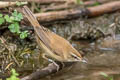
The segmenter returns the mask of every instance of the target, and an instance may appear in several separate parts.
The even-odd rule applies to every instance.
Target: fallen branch
[[[49,11],[54,11],[67,9],[73,8],[75,5],[62,4],[58,5],[52,6],[50,8],[50,6],[46,8],[40,9],[44,12]]]
[[[105,4],[93,7],[92,7],[81,9],[77,10],[79,9],[75,9],[60,11],[48,12],[44,13],[40,13],[34,14],[36,16],[40,23],[50,22],[60,20],[65,20],[78,18],[82,16],[86,16],[91,17],[102,15],[102,14],[111,12],[116,11],[120,9],[120,1],[115,1],[113,2],[107,3]],[[25,17],[24,19],[26,21],[27,21]]]
[[[97,16],[102,14],[111,12],[115,11],[120,10],[120,1],[116,1],[112,2],[101,5],[89,8],[88,7],[89,14],[87,15],[91,17],[92,16]]]
[[[75,9],[60,11],[49,12],[43,13],[38,13],[34,15],[38,18],[39,22],[47,22],[59,20],[70,19],[78,18],[82,16],[86,16],[91,17],[102,15],[102,14],[111,12],[116,11],[120,9],[120,1],[115,1],[113,2],[108,3],[101,5],[97,6],[88,8],[80,9],[78,10],[77,8],[75,11]]]
[[[90,1],[87,1],[82,4],[85,6],[91,6],[97,3],[101,4],[106,3],[114,1],[112,0],[94,0]],[[120,0],[113,0],[115,1],[119,1]]]
[[[32,2],[36,2],[42,4],[57,3],[63,3],[67,1],[65,0],[17,0],[15,1],[20,1],[24,2],[25,1]],[[3,8],[11,6],[16,6],[17,2],[14,1],[16,0],[6,0],[4,1],[0,1],[0,8]]]
[[[70,10],[58,11],[53,12],[39,13],[35,14],[35,15],[39,21],[40,22],[47,22],[59,20],[70,19],[77,18],[81,16],[83,16],[81,15],[85,12],[83,11],[87,11],[85,9],[81,10],[72,10],[74,9]]]
[[[15,6],[17,5],[17,2],[6,2],[0,1],[0,8],[4,8],[12,6],[10,7]],[[24,2],[24,4],[27,4],[27,2]]]
[[[23,1],[32,2],[36,2],[41,4],[45,4],[56,3],[65,3],[67,1],[65,0],[3,0],[6,1]]]
[[[6,2],[0,1],[0,8],[3,8],[11,6],[15,6],[16,4],[16,2]]]
[[[50,64],[46,67],[41,70],[39,70],[29,75],[24,77],[25,78],[21,78],[21,80],[36,80],[44,77],[55,73],[57,72],[57,67],[52,63]],[[75,63],[66,63],[64,67],[68,67],[74,64]],[[61,70],[60,68],[59,70]]]
[[[62,4],[53,6],[50,7],[50,6],[46,8],[40,10],[45,11],[51,11],[60,10],[73,8],[77,6],[78,5],[79,7],[79,4],[76,2],[78,0],[69,0],[71,1],[64,3],[66,4]],[[97,3],[101,4],[109,2],[111,2],[111,0],[107,1],[109,0],[95,0],[91,1],[86,1],[81,4],[80,5],[87,6],[92,6],[96,4]],[[117,1],[118,0],[116,0],[116,1]]]

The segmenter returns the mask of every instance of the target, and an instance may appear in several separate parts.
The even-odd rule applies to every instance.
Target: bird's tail
[[[42,29],[42,25],[41,27],[40,25],[36,18],[27,6],[24,6],[23,11],[23,12],[32,25],[34,28],[38,27]]]
[[[49,35],[48,37],[48,33],[47,35],[45,31],[44,32],[44,27],[42,27],[39,23],[36,18],[27,6],[24,6],[23,11],[23,12],[32,25],[34,28],[35,32],[37,36],[36,38],[40,38],[41,41],[47,46],[49,46],[50,40]],[[39,43],[39,42],[38,41],[38,43]]]

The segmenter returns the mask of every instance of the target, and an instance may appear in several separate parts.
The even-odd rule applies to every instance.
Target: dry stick
[[[100,3],[101,4],[113,1],[113,0],[91,0],[93,1],[87,1],[83,3],[83,5],[88,6],[95,5],[93,4]],[[118,0],[114,0],[115,1],[120,1]]]
[[[61,5],[57,5],[53,6],[50,7],[50,6],[46,8],[40,9],[45,12],[48,11],[53,11],[60,10],[73,8],[75,5],[62,4]]]
[[[48,4],[48,3],[64,3],[67,2],[67,0],[4,0],[4,1],[0,1],[0,8],[5,8],[5,7],[14,6],[16,5],[16,2],[15,1],[28,1],[28,2],[36,2],[41,4]],[[100,3],[108,2],[108,0],[97,0],[97,1],[95,0],[95,1],[88,1],[83,3],[83,5],[91,5],[94,4],[94,3],[99,2]],[[62,8],[64,7],[66,8],[66,7],[68,7],[68,6],[64,6],[63,5],[61,6]],[[75,1],[73,0],[75,2]],[[111,1],[111,0],[110,1]],[[62,7],[63,6],[63,7]]]
[[[90,13],[90,14],[87,15],[90,16],[97,16],[105,13],[112,12],[118,10],[120,10],[120,1],[116,1],[112,2],[101,5],[94,7],[88,8],[88,9]]]
[[[16,4],[16,2],[6,2],[0,1],[0,8],[3,8],[11,6],[15,6]]]
[[[0,1],[0,8],[4,8],[12,6],[16,6],[17,2],[6,2]],[[24,4],[27,4],[27,2],[24,2]]]
[[[5,8],[5,7],[14,6],[16,5],[16,2],[15,1],[28,1],[28,2],[36,2],[41,4],[50,4],[50,3],[66,3],[68,0],[4,0],[4,1],[0,1],[0,8]],[[95,0],[95,1],[88,1],[83,3],[83,5],[87,6],[88,5],[88,6],[91,5],[97,2],[99,3],[105,3],[105,2],[112,1],[112,0],[97,0],[97,1]],[[65,6],[65,7],[68,7],[68,6]],[[73,0],[75,2],[75,1]],[[116,1],[118,1],[116,0]],[[114,0],[115,1],[115,0]]]
[[[35,14],[35,15],[39,21],[40,22],[47,22],[59,20],[70,19],[78,18],[82,16],[86,16],[91,17],[102,15],[102,14],[111,12],[116,11],[120,9],[120,1],[115,1],[101,5],[97,6],[84,9],[75,10],[75,9],[60,11],[49,12],[43,13],[39,13]]]
[[[3,0],[6,1],[25,1],[32,2],[36,2],[41,4],[45,4],[56,3],[65,3],[67,1],[65,0]]]
[[[39,13],[35,14],[35,15],[40,22],[49,22],[58,20],[71,19],[76,18],[82,16],[83,12],[86,11],[85,9],[81,10],[72,10],[74,9],[70,10],[58,11],[51,12],[41,13]]]
[[[55,73],[57,72],[57,67],[53,64],[55,63],[52,63],[50,64],[46,67],[41,70],[39,70],[27,76],[24,76],[26,77],[19,79],[22,80],[36,80],[44,77]],[[65,67],[68,67],[74,64],[75,63],[67,63],[66,62]],[[61,70],[61,69],[60,68],[60,70]]]
[[[50,6],[46,8],[40,10],[45,11],[47,11],[60,10],[73,8],[78,5],[80,4],[76,4],[78,3],[76,1],[78,0],[74,1],[76,0],[72,0],[71,2],[67,3],[67,2],[64,4],[57,5],[50,7]],[[97,3],[103,4],[104,3],[111,2],[111,0],[94,0],[92,1],[88,1],[82,2],[84,3],[79,5],[82,5],[87,6],[91,6]],[[116,1],[117,1],[118,0],[116,0]]]
[[[78,0],[75,1],[72,0],[71,2],[59,5],[57,5],[50,7],[50,6],[46,8],[42,9],[42,11],[51,11],[56,10],[69,9],[75,7],[77,5],[80,5],[76,3],[78,2],[75,2]],[[84,4],[80,4],[81,5],[88,6],[95,5],[93,4],[98,3],[102,4],[108,2],[108,0],[107,1],[105,0],[98,0],[96,1],[87,1],[82,3]],[[110,2],[110,1],[109,0],[109,2]]]
[[[0,1],[0,8],[3,8],[11,6],[15,6],[17,2],[14,1],[20,1],[24,2],[25,1],[32,2],[36,2],[41,4],[45,4],[56,3],[65,3],[67,1],[65,0],[3,0],[5,1]]]

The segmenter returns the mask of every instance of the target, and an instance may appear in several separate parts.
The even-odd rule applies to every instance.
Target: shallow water
[[[100,74],[102,73],[100,72],[103,72],[109,75],[109,77],[113,77],[114,80],[118,80],[120,79],[119,74],[120,76],[120,54],[119,52],[120,50],[114,50],[112,47],[111,49],[105,48],[105,50],[101,49],[97,49],[97,51],[94,47],[93,49],[93,44],[91,49],[90,45],[92,44],[89,44],[89,47],[86,48],[87,51],[90,51],[86,53],[84,57],[87,61],[87,63],[77,63],[73,66],[69,68],[65,69],[64,69],[61,71],[57,73],[50,77],[48,77],[42,80],[49,80],[47,79],[52,80],[108,80],[108,78],[106,78]]]
[[[73,66],[69,68],[65,69],[64,69],[61,71],[51,76],[49,76],[41,80],[109,80],[110,77],[113,77],[113,80],[120,80],[120,63],[119,65],[120,61],[120,42],[119,37],[120,39],[119,35],[116,35],[116,38],[114,39],[110,37],[109,39],[109,37],[99,41],[100,42],[93,42],[91,43],[85,40],[77,41],[71,41],[72,45],[79,51],[81,50],[85,53],[81,55],[84,55],[84,59],[88,62],[86,63],[77,63]],[[71,34],[70,27],[64,27],[58,28],[58,27],[60,27],[61,26],[57,26],[57,27],[58,32],[57,30],[56,33],[66,38],[67,40],[66,34],[68,37],[70,32]],[[103,77],[105,76],[101,75],[101,72],[103,72],[109,75],[107,76],[109,77]],[[79,28],[78,29],[79,31]]]

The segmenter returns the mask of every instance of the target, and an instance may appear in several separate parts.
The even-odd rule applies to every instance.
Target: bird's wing
[[[43,27],[43,26],[40,25],[36,18],[27,6],[24,6],[24,8],[23,8],[23,12],[34,28],[35,32],[38,38],[39,37],[39,39],[45,44],[45,46],[54,52],[55,52],[56,55],[59,55],[59,53],[57,54],[57,51],[53,48],[54,44],[52,40],[54,40],[52,36],[50,37],[51,34],[52,32]],[[60,51],[59,52],[60,52]]]

